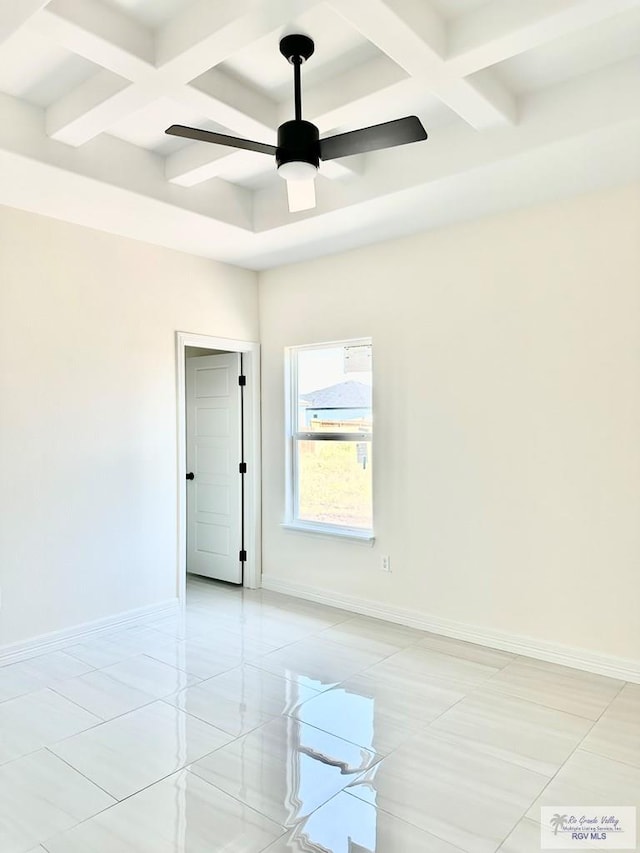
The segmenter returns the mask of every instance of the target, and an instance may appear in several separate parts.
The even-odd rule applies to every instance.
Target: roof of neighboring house
[[[371,386],[357,381],[349,380],[328,387],[300,395],[300,403],[308,408],[315,409],[366,408],[371,407]]]

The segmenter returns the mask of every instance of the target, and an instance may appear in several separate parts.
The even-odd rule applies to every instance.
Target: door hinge
[[[242,562],[246,562],[247,558],[247,554],[246,550],[240,550],[239,555],[239,561]]]
[[[239,375],[238,380],[239,387],[240,386],[246,386],[246,376],[244,375]]]
[[[246,474],[247,472],[247,463],[245,462],[240,462],[239,465],[239,473],[242,474]]]

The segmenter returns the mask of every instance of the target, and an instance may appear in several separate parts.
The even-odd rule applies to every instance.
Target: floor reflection
[[[370,757],[363,751],[361,765],[354,764],[352,750],[349,750],[349,760],[345,761],[345,756],[334,754],[336,742],[333,736],[326,736],[324,732],[336,731],[340,720],[348,719],[352,725],[357,726],[358,737],[349,740],[366,749],[372,748],[374,736],[374,698],[357,694],[341,688],[335,688],[322,695],[327,700],[323,705],[321,725],[316,721],[316,727],[301,724],[296,720],[290,719],[290,742],[293,746],[291,756],[293,760],[291,784],[291,807],[298,815],[307,813],[304,807],[305,798],[312,799],[317,794],[319,770],[323,774],[328,767],[334,767],[343,776],[345,785],[370,766]],[[298,686],[305,687],[304,678],[292,682],[292,693],[296,694]],[[345,851],[352,849],[346,846]]]
[[[290,717],[289,724],[289,768],[290,776],[288,780],[290,821],[293,822],[317,807],[319,791],[328,790],[327,783],[332,784],[335,789],[349,784],[371,767],[372,756],[362,748],[338,739],[322,730],[312,727]]]
[[[377,812],[375,806],[364,802],[346,793],[341,793],[320,809],[307,818],[303,824],[294,830],[286,841],[284,849],[309,853],[377,853]]]

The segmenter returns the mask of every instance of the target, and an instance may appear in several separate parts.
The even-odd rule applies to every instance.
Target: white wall
[[[261,338],[263,347],[263,458],[269,461],[263,481],[263,570],[266,583],[297,584],[470,625],[640,660],[640,187],[634,186],[466,224],[261,274],[260,287]],[[374,340],[375,494],[375,547],[323,539],[283,530],[283,347],[369,335]],[[393,574],[379,571],[381,554],[391,554]]]
[[[255,273],[6,208],[0,208],[0,467],[3,483],[0,493],[0,645],[170,599],[176,596],[176,435],[175,330],[249,340],[259,337]]]

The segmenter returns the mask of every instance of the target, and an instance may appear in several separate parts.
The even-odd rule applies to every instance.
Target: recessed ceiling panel
[[[153,29],[160,27],[190,5],[192,5],[193,0],[101,0],[108,5],[128,15],[132,18]]]
[[[67,51],[34,32],[24,28],[14,33],[2,46],[0,53],[0,91],[22,99],[36,106],[47,107],[99,71],[99,67],[87,60]]]
[[[585,28],[497,64],[494,69],[502,81],[519,95],[543,89],[617,62],[623,61],[640,52],[640,8],[615,16],[597,25]]]
[[[293,75],[291,67],[279,51],[279,41],[284,34],[299,32],[310,36],[315,42],[315,52],[303,68],[303,80],[306,85],[313,85],[333,77],[340,71],[378,55],[379,51],[327,4],[322,3],[314,7],[287,26],[253,43],[219,66],[277,100],[282,100],[292,88]]]
[[[429,0],[431,6],[440,16],[446,20],[453,20],[469,13],[473,12],[483,5],[487,5],[488,0]]]

